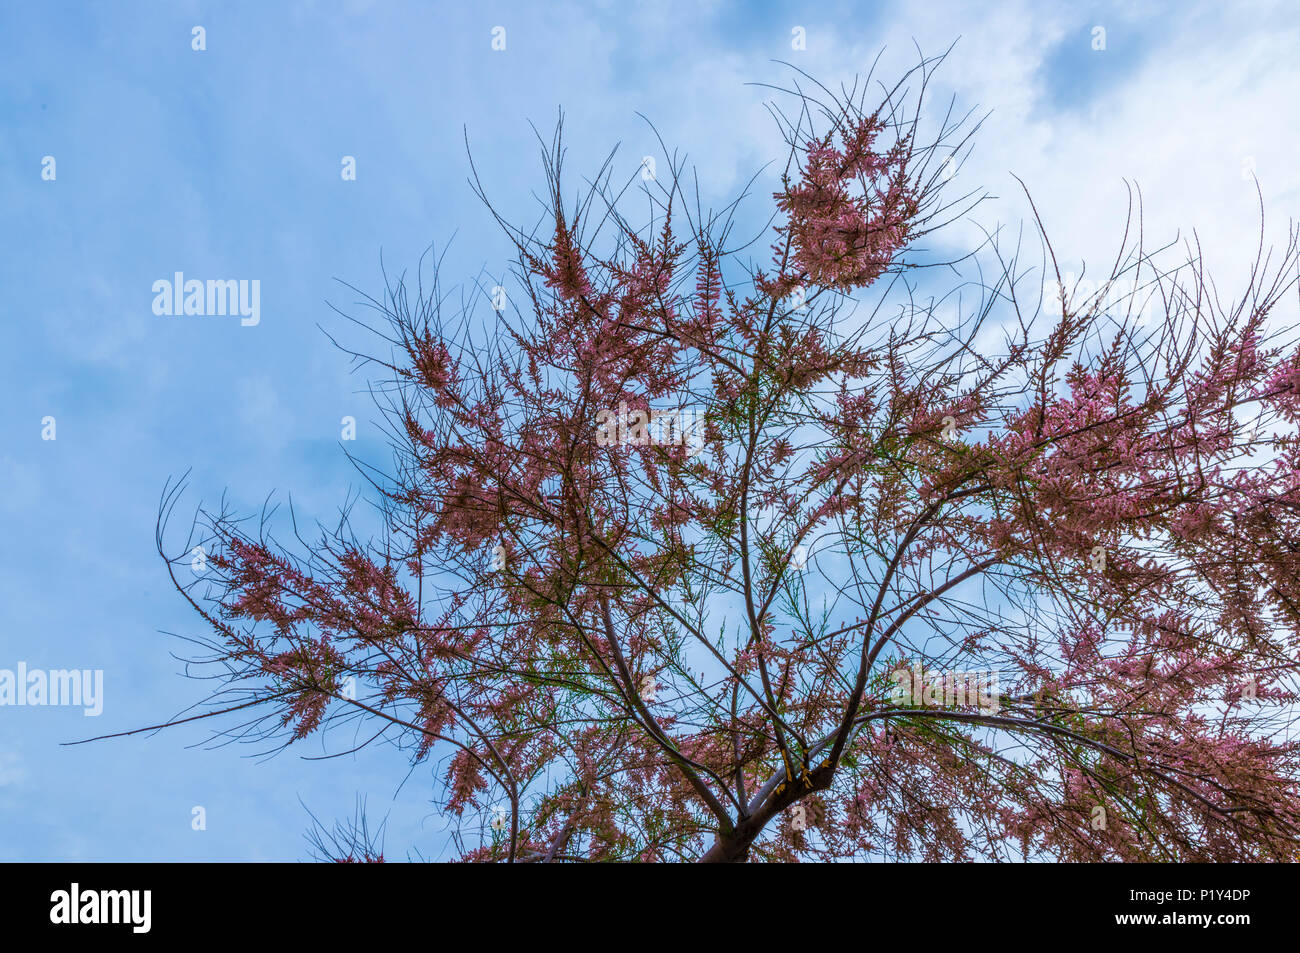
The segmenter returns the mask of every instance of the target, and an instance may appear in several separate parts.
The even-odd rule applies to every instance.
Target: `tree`
[[[541,225],[526,231],[497,216],[476,171],[472,185],[515,245],[514,284],[495,315],[398,278],[373,300],[380,354],[353,353],[370,369],[395,449],[391,469],[363,468],[382,513],[382,530],[362,540],[350,513],[311,541],[278,542],[269,510],[255,527],[228,510],[200,511],[180,556],[167,556],[166,529],[182,484],[165,489],[157,536],[175,584],[212,629],[205,658],[223,684],[206,716],[251,716],[238,730],[291,743],[341,722],[430,760],[464,860],[785,860],[848,857],[1104,860],[1284,860],[1296,855],[1298,745],[1289,738],[1300,632],[1300,351],[1271,327],[1270,314],[1296,284],[1297,232],[1276,259],[1261,250],[1244,293],[1226,303],[1208,279],[1196,244],[1176,268],[1142,246],[1138,205],[1109,275],[1088,295],[1065,279],[1040,219],[1041,266],[1030,269],[994,235],[966,256],[944,261],[921,245],[979,201],[945,198],[947,167],[979,125],[948,117],[924,143],[921,106],[935,61],[925,61],[869,106],[866,82],[834,93],[798,75],[771,110],[789,147],[766,225],[772,254],[758,264],[735,233],[741,201],[706,212],[677,154],[619,184],[612,153],[576,199],[565,203],[561,131],[541,147],[548,191]],[[375,857],[358,824],[329,839],[337,856]],[[212,553],[204,581],[177,574],[197,539]],[[956,275],[945,296],[922,290]]]

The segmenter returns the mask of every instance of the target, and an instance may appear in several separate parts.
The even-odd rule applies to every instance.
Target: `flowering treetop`
[[[211,658],[238,699],[217,709],[263,712],[251,731],[285,729],[290,741],[349,719],[434,761],[460,856],[473,860],[833,858],[1292,859],[1297,835],[1297,746],[1289,737],[1300,631],[1300,352],[1270,331],[1269,315],[1296,283],[1296,236],[1273,263],[1262,256],[1245,291],[1229,302],[1213,291],[1197,255],[1172,270],[1127,242],[1109,280],[1134,279],[1147,304],[1026,294],[1025,285],[1060,276],[1049,242],[1037,273],[990,242],[1001,270],[994,283],[962,281],[979,301],[967,315],[913,293],[941,272],[920,244],[969,205],[945,199],[941,163],[964,145],[953,125],[920,142],[926,62],[869,108],[862,90],[791,89],[796,109],[775,113],[790,147],[773,198],[770,256],[755,264],[732,236],[737,205],[716,214],[687,199],[680,161],[637,191],[651,215],[635,224],[608,162],[577,202],[564,202],[560,134],[543,151],[549,198],[544,226],[530,233],[503,223],[517,250],[514,308],[483,322],[399,281],[377,304],[391,355],[368,358],[383,373],[396,454],[392,470],[373,479],[385,520],[379,540],[359,541],[348,523],[292,547],[222,511],[198,523],[215,550],[215,590],[172,576],[213,630]],[[375,853],[364,842],[336,852],[352,858]]]

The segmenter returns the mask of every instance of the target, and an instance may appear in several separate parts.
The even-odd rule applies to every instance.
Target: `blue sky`
[[[343,280],[371,294],[381,292],[380,254],[391,271],[414,269],[425,247],[454,238],[444,280],[503,272],[508,247],[469,189],[464,130],[491,198],[513,221],[532,221],[541,173],[530,121],[546,132],[563,106],[573,172],[592,172],[616,141],[627,173],[657,148],[640,112],[697,164],[706,199],[719,206],[780,148],[759,87],[789,76],[774,60],[790,60],[829,84],[865,70],[883,47],[882,78],[959,41],[936,86],[936,99],[993,111],[959,179],[997,196],[977,213],[978,224],[1018,226],[1027,209],[1009,172],[1027,181],[1063,255],[1093,261],[1111,253],[1122,229],[1126,178],[1143,186],[1151,235],[1166,241],[1195,229],[1229,285],[1253,250],[1258,229],[1255,171],[1275,236],[1300,205],[1298,28],[1282,4],[1082,4],[1068,11],[1018,3],[814,4],[268,2],[0,4],[0,283],[0,394],[0,667],[103,669],[104,713],[94,719],[68,707],[0,707],[0,860],[290,860],[306,858],[307,808],[324,820],[351,815],[358,795],[386,822],[389,857],[440,856],[447,825],[432,800],[431,771],[386,748],[323,762],[315,740],[268,759],[259,747],[211,745],[203,725],[68,748],[59,743],[155,723],[200,700],[203,686],[183,677],[174,633],[198,635],[200,624],[170,587],[152,537],[163,483],[190,470],[186,507],[227,494],[237,509],[252,511],[274,490],[309,518],[330,519],[357,480],[339,445],[340,418],[357,417],[356,455],[382,465],[388,459],[365,385],[321,331],[348,332],[330,306],[361,314]],[[259,279],[262,321],[154,315],[152,283],[180,271],[189,277]],[[356,181],[339,176],[343,156],[356,157]],[[492,50],[492,27],[506,27],[506,50]],[[193,807],[206,809],[207,830],[191,829]],[[191,49],[192,27],[205,28],[206,50]],[[56,440],[41,440],[44,417],[56,418]],[[807,49],[790,48],[796,26],[806,30]],[[42,179],[43,157],[55,157],[55,179]],[[1105,28],[1106,49],[1093,49],[1094,27]]]

